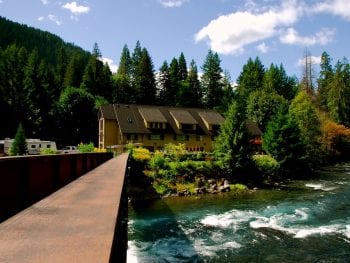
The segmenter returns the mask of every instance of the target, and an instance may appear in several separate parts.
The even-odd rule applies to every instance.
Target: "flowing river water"
[[[350,262],[350,162],[325,168],[319,172],[315,179],[307,181],[292,181],[280,189],[270,190],[259,190],[239,195],[232,193],[185,198],[170,198],[137,204],[129,211],[128,238],[128,262],[279,262]]]

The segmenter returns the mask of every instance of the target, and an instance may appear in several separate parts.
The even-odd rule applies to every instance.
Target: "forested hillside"
[[[17,128],[21,122],[28,138],[35,138],[55,140],[59,145],[97,142],[98,129],[97,112],[100,105],[111,103],[141,104],[192,107],[214,108],[226,116],[226,121],[216,144],[217,151],[226,154],[220,159],[227,161],[226,165],[231,170],[240,167],[249,166],[250,146],[249,139],[245,134],[244,122],[248,119],[255,121],[263,132],[263,150],[277,160],[280,168],[289,171],[297,167],[315,167],[326,159],[338,155],[346,156],[350,151],[350,99],[350,64],[345,58],[332,64],[332,58],[325,51],[322,55],[320,75],[314,80],[310,74],[312,65],[307,63],[300,81],[295,77],[288,76],[283,65],[272,64],[266,68],[258,57],[247,61],[238,77],[236,87],[232,87],[230,76],[221,68],[219,55],[210,49],[199,70],[195,60],[188,63],[183,52],[169,62],[165,60],[159,69],[155,69],[149,51],[138,42],[131,52],[126,44],[122,49],[117,73],[111,73],[108,65],[102,62],[102,54],[95,42],[91,53],[65,42],[55,35],[9,21],[0,17],[0,109],[1,119],[0,138],[14,137]],[[306,55],[305,62],[311,60]]]

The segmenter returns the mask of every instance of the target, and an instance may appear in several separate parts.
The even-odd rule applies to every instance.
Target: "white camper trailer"
[[[48,149],[57,150],[56,143],[53,141],[42,141],[39,139],[26,139],[28,154],[35,155],[40,154],[41,150],[44,149]],[[11,147],[14,140],[15,139],[5,139],[4,142],[4,150],[5,154],[9,155],[9,151]]]

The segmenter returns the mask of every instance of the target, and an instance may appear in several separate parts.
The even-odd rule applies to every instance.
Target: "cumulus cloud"
[[[266,42],[263,42],[256,47],[258,51],[260,51],[262,53],[266,53],[268,52],[270,48],[264,43]]]
[[[47,0],[41,0],[42,4],[45,5],[49,4],[49,1]]]
[[[319,65],[321,62],[321,56],[311,56],[311,64],[315,65]],[[304,67],[305,65],[305,58],[302,58],[298,60],[297,65],[299,67]]]
[[[47,15],[47,17],[41,16],[40,18],[39,16],[37,20],[41,22],[42,21],[48,20],[55,23],[55,24],[59,26],[62,25],[62,21],[56,16],[52,14],[48,14],[50,15]]]
[[[117,72],[118,67],[115,63],[114,65],[114,61],[112,59],[108,58],[102,57],[102,61],[103,63],[107,63],[110,69],[113,73]]]
[[[316,13],[329,13],[334,15],[343,17],[345,19],[350,20],[350,1],[348,0],[328,0],[318,3],[311,8],[312,11]]]
[[[73,14],[76,15],[80,14],[87,13],[90,11],[90,7],[81,5],[78,5],[77,2],[74,1],[70,3],[67,3],[61,7],[68,10]]]
[[[178,7],[182,6],[184,3],[190,1],[188,0],[158,0],[159,2],[162,6],[167,8]]]
[[[57,25],[60,26],[62,23],[57,16],[53,15],[54,14],[50,14],[46,17],[51,21],[53,22]]]
[[[325,45],[333,41],[334,36],[335,34],[335,30],[333,29],[324,28],[322,29],[314,35],[310,36],[300,36],[298,32],[293,28],[288,28],[286,32],[282,35],[280,36],[280,40],[282,43],[289,44],[293,44],[305,46],[321,45]]]
[[[290,1],[285,1],[279,6],[273,6],[261,12],[247,11],[240,11],[227,15],[223,15],[212,21],[195,34],[195,42],[197,43],[204,40],[208,40],[211,49],[216,52],[224,54],[235,54],[243,52],[245,46],[250,44],[270,38],[277,35],[282,27],[290,26],[297,22],[303,11],[302,5],[301,5],[295,0],[288,0]]]

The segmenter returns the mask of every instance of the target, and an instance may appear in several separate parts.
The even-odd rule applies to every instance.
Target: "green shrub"
[[[155,152],[149,162],[149,167],[156,170],[164,168],[166,164],[166,158],[165,158],[163,153],[159,152]]]
[[[272,157],[268,155],[255,155],[254,154],[253,159],[259,171],[266,175],[275,175],[277,172],[279,168],[279,163]]]
[[[43,148],[45,149],[41,149],[40,154],[42,155],[46,155],[57,154],[57,150],[56,150],[49,148]]]
[[[140,147],[138,148],[134,148],[132,152],[132,156],[134,160],[142,162],[149,161],[151,158],[151,154],[149,150],[145,148]]]
[[[82,153],[87,153],[94,152],[94,150],[95,148],[93,143],[91,142],[87,144],[82,143],[78,144],[78,151]]]
[[[248,189],[247,186],[246,186],[242,184],[231,184],[230,186],[230,190],[246,190]]]

